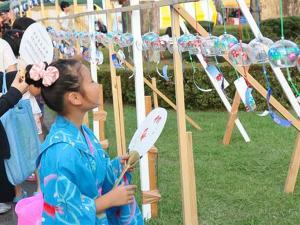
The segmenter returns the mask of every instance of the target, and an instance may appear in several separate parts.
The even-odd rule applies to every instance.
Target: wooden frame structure
[[[283,106],[271,95],[270,104],[286,119],[290,121],[297,131],[297,137],[293,154],[292,155],[291,161],[285,185],[285,192],[290,193],[294,191],[295,186],[300,165],[300,121],[296,118]],[[223,141],[224,144],[229,144],[232,132],[234,126],[234,122],[237,117],[238,107],[240,103],[240,96],[236,92],[234,99],[233,105],[229,117],[226,130]],[[177,5],[173,8],[180,14],[180,16],[184,19],[202,36],[207,36],[209,35],[204,28],[191,17],[182,7]],[[245,78],[260,95],[266,98],[267,92],[263,86],[253,78],[249,72],[243,69],[243,67],[237,67],[237,71]],[[278,76],[279,68],[273,68],[277,77],[281,84],[288,97],[290,98],[292,92],[286,81],[280,76]],[[300,116],[298,108],[300,104],[292,104],[298,116]],[[228,56],[224,56],[224,58],[228,63],[232,64],[229,59]],[[294,99],[289,99],[291,103],[298,102]],[[240,0],[239,4],[244,1]]]

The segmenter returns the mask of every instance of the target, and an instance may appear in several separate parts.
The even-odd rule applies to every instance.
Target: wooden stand
[[[148,155],[149,169],[150,187],[150,191],[147,195],[148,200],[152,195],[153,197],[151,203],[151,216],[153,217],[157,217],[158,215],[158,200],[159,202],[161,196],[160,195],[158,188],[157,190],[157,185],[156,166],[157,162],[156,161],[158,152],[156,147],[154,146],[149,150]],[[152,108],[151,96],[145,96],[145,104],[146,109],[145,111],[147,116],[150,112],[151,112]]]
[[[102,146],[103,149],[107,150],[109,143],[105,135],[105,122],[107,117],[107,113],[104,109],[104,105],[103,90],[103,85],[101,84],[99,84],[99,102],[98,111],[96,112],[94,112],[94,121],[98,121],[99,123],[99,132],[98,137]]]
[[[117,152],[119,157],[125,153],[126,153],[127,148],[123,146],[126,146],[125,141],[124,122],[123,117],[121,119],[120,116],[123,116],[123,112],[124,111],[120,112],[120,104],[123,102],[118,99],[122,96],[120,88],[118,91],[118,87],[120,87],[120,81],[116,81],[120,78],[117,78],[116,74],[116,70],[114,66],[114,64],[112,60],[112,55],[114,52],[113,45],[111,44],[110,43],[108,47],[109,51],[109,58],[110,64],[111,80],[112,88],[113,104],[114,112],[115,126],[116,134]],[[112,31],[112,21],[111,14],[106,14],[107,20],[107,28],[108,32]],[[110,0],[105,0],[106,9],[110,9],[112,8]]]
[[[231,114],[230,112],[229,117],[225,133],[223,140],[223,144],[225,145],[229,145],[231,138],[232,132],[234,127],[235,121],[237,118],[238,109],[241,101],[241,99],[237,91],[236,90],[232,106]]]
[[[299,132],[295,145],[294,153],[293,153],[285,185],[285,192],[289,193],[294,191],[294,189],[296,182],[300,164],[300,149]],[[296,118],[283,106],[272,96],[270,98],[270,104],[287,120],[291,121],[292,125],[296,128],[298,133],[300,130],[300,122],[298,118]],[[174,8],[200,35],[205,36],[209,35],[203,27],[199,24],[187,13],[185,9],[178,5],[177,4]],[[247,78],[247,80],[256,91],[262,96],[266,99],[267,92],[263,86],[257,81],[246,71],[242,67],[238,67],[237,70],[244,78]],[[230,59],[226,56],[223,58],[231,64]],[[229,143],[229,140],[226,141]]]
[[[177,112],[178,136],[179,143],[181,176],[181,188],[183,204],[183,216],[185,225],[198,225],[197,206],[196,199],[195,181],[194,170],[190,169],[193,165],[193,156],[190,152],[192,149],[191,137],[188,141],[188,136],[186,131],[185,114],[184,90],[183,83],[182,61],[181,56],[178,51],[174,48],[173,56],[174,66],[175,84]],[[171,5],[172,35],[174,44],[180,35],[179,16],[178,12]]]
[[[158,97],[156,92],[154,90],[153,93],[153,98],[154,106],[156,109],[159,105],[158,104]],[[152,86],[156,89],[157,89],[156,82],[156,78],[152,78],[151,80],[152,84]]]
[[[300,160],[300,134],[298,130],[297,138],[296,139],[294,151],[292,156],[289,168],[288,173],[285,184],[285,189],[283,190],[287,193],[293,193],[296,184],[298,172],[299,172]]]

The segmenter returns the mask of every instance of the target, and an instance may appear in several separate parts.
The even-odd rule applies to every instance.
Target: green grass
[[[196,176],[198,214],[202,225],[240,225],[261,224],[295,225],[300,223],[300,194],[299,185],[297,185],[294,194],[285,194],[283,190],[288,168],[296,137],[296,130],[292,128],[282,128],[274,124],[269,117],[262,118],[253,113],[239,112],[239,117],[251,138],[251,143],[245,143],[236,128],[233,133],[231,144],[227,146],[221,145],[228,117],[227,112],[187,112],[190,116],[202,126],[202,131],[196,130],[187,125],[187,130],[193,131],[193,146]],[[169,111],[166,127],[156,144],[158,148],[158,184],[162,197],[159,203],[159,217],[149,221],[146,225],[172,225],[183,224],[182,219],[179,155],[177,134],[176,115],[175,111]],[[116,150],[113,111],[111,105],[105,105],[108,112],[106,134],[110,142],[109,153],[115,156]],[[126,134],[127,145],[136,128],[135,108],[130,106],[124,106]],[[134,183],[139,184],[139,173],[138,166],[134,174]],[[140,202],[139,192],[137,196]]]

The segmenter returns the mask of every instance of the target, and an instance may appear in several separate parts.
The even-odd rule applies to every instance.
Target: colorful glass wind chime
[[[223,22],[224,29],[224,33],[220,36],[217,38],[213,38],[214,42],[214,46],[216,50],[215,50],[217,55],[215,56],[216,66],[222,75],[222,83],[221,87],[224,93],[224,88],[225,88],[224,84],[226,80],[225,79],[222,72],[217,59],[217,56],[227,56],[230,50],[234,45],[238,43],[238,42],[237,38],[232,35],[227,33],[226,24],[226,17],[224,9],[224,5],[222,5],[222,15],[224,19]],[[239,79],[239,76],[235,68],[234,68],[237,76]]]
[[[282,0],[280,0],[280,10],[281,32],[281,40],[278,41],[273,44],[270,48],[268,52],[268,56],[271,64],[275,67],[284,68],[286,68],[287,75],[288,77],[288,81],[291,85],[294,92],[297,98],[298,102],[300,102],[300,93],[293,81],[291,77],[290,71],[289,68],[297,66],[297,62],[299,65],[299,58],[300,52],[299,47],[295,43],[285,39],[284,34],[283,13],[283,4]]]
[[[254,52],[248,44],[244,43],[243,42],[243,37],[241,24],[239,24],[239,41],[230,48],[228,56],[233,66],[238,77],[238,78],[235,82],[235,83],[237,90],[241,96],[241,98],[244,103],[246,107],[247,112],[255,110],[256,106],[252,93],[253,88],[252,88],[247,79],[247,71],[250,66],[254,60]],[[237,72],[236,67],[242,67],[244,72],[244,78],[239,76]],[[239,16],[239,20],[240,22],[241,13],[240,9],[238,10]]]
[[[273,111],[270,105],[270,98],[272,94],[272,90],[267,69],[266,68],[266,64],[269,63],[268,52],[270,48],[273,44],[274,43],[271,39],[261,36],[250,41],[249,46],[256,51],[254,51],[254,60],[253,64],[257,64],[262,65],[263,75],[266,82],[267,90],[266,100],[268,109],[267,113],[263,115],[270,115],[271,119],[277,124],[284,127],[288,127],[291,126],[291,122],[283,118]],[[257,12],[259,12],[259,9],[257,9]]]
[[[137,43],[139,49],[145,52],[146,56],[147,58],[148,56],[147,64],[148,62],[147,67],[149,71],[150,64],[151,62],[155,64],[156,71],[158,75],[164,79],[164,80],[169,82],[170,81],[170,77],[168,74],[168,65],[164,59],[163,57],[163,53],[167,48],[170,49],[167,44],[171,41],[168,35],[165,35],[160,37],[157,33],[153,32],[150,31],[151,29],[150,23],[149,21],[149,32],[145,33],[142,37],[142,43],[141,45]],[[162,72],[159,71],[159,66],[162,60],[163,64],[162,69]],[[151,53],[152,50],[152,57],[148,57]],[[148,16],[150,19],[150,14]]]
[[[207,89],[200,87],[200,85],[196,83],[195,75],[197,71],[197,69],[194,63],[193,59],[193,55],[201,54],[205,56],[208,56],[204,53],[204,49],[203,47],[205,40],[206,39],[197,34],[193,35],[194,34],[183,34],[177,39],[177,43],[178,49],[181,54],[185,52],[189,53],[189,58],[192,68],[192,77],[194,85],[197,89],[203,92],[209,92],[213,90],[211,89]],[[197,3],[193,3],[194,5],[195,18],[196,28],[197,26]]]

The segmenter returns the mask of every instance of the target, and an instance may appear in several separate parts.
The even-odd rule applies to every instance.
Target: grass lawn
[[[300,224],[300,189],[298,183],[294,194],[285,194],[283,190],[291,156],[294,146],[297,131],[293,128],[283,128],[273,123],[269,117],[260,117],[253,113],[240,112],[239,117],[251,138],[251,143],[245,143],[237,129],[235,128],[230,146],[222,146],[222,140],[226,125],[228,116],[227,112],[187,112],[190,116],[202,126],[203,130],[199,131],[187,125],[187,129],[193,131],[193,145],[196,176],[198,211],[201,224],[210,225],[265,225],[277,224],[282,225],[295,225]],[[181,188],[180,183],[179,156],[177,134],[176,115],[175,111],[169,111],[169,115],[165,129],[156,144],[158,148],[158,183],[162,198],[159,204],[159,218],[149,220],[146,225],[173,225],[182,224]],[[115,134],[112,105],[106,104],[106,109],[108,113],[106,133],[110,143],[109,153],[112,155],[116,154]],[[127,146],[136,128],[135,108],[130,106],[124,106],[126,134]],[[139,183],[138,167],[134,174],[135,178],[135,183]]]

